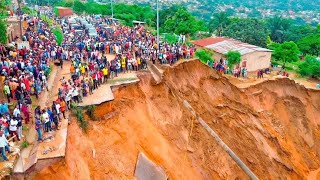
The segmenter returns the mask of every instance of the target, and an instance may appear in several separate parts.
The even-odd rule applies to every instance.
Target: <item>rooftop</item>
[[[222,37],[210,37],[204,39],[193,42],[195,45],[209,49],[222,54],[226,54],[230,51],[237,51],[242,55],[258,51],[259,52],[272,52],[271,50],[253,45],[246,43],[233,39]]]

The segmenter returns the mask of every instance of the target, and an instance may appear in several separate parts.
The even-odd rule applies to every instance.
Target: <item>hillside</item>
[[[226,152],[217,143],[195,118],[182,102],[182,98],[190,103],[198,115],[202,118],[260,179],[319,179],[320,166],[319,155],[320,132],[319,125],[319,91],[307,89],[288,79],[279,79],[258,84],[244,89],[240,89],[231,84],[227,79],[217,72],[197,61],[190,61],[167,69],[164,73],[162,83],[155,85],[149,73],[139,73],[140,83],[115,89],[115,100],[97,106],[96,115],[101,121],[89,121],[90,126],[88,134],[84,134],[73,119],[69,127],[66,158],[46,167],[36,167],[37,170],[26,174],[25,179],[133,179],[138,152],[143,152],[164,169],[170,179],[247,179],[246,175]]]
[[[193,14],[201,18],[206,19],[210,19],[213,13],[224,11],[228,12],[231,15],[237,17],[260,17],[265,18],[275,16],[280,16],[293,19],[299,22],[306,22],[310,24],[316,24],[320,22],[320,15],[319,13],[320,5],[317,1],[299,0],[265,0],[261,1],[247,0],[242,1],[232,0],[169,0],[160,1],[161,8],[165,8],[170,6],[173,4],[178,4],[188,8]],[[120,0],[116,2],[122,3],[151,5],[156,8],[155,1],[150,2],[149,0]],[[108,0],[96,0],[98,1],[111,2]]]

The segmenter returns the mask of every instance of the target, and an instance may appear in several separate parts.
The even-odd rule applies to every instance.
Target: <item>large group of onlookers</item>
[[[49,25],[42,20],[36,17],[26,17],[25,20],[29,22],[29,26],[24,32],[21,38],[16,37],[10,46],[0,45],[0,71],[3,93],[5,100],[2,100],[0,106],[0,150],[3,160],[7,161],[6,151],[11,153],[9,146],[9,141],[20,141],[23,137],[22,128],[27,124],[31,122],[35,124],[35,128],[38,134],[38,142],[43,141],[43,133],[59,129],[62,118],[66,118],[65,112],[71,108],[72,102],[77,103],[81,102],[83,98],[91,94],[104,83],[122,73],[133,71],[137,71],[147,68],[147,62],[173,64],[181,58],[191,58],[194,54],[195,48],[184,44],[169,44],[165,42],[157,45],[155,37],[150,34],[142,25],[135,25],[133,28],[120,25],[109,18],[102,18],[96,19],[92,16],[88,18],[88,22],[94,24],[97,32],[97,36],[91,38],[84,25],[82,33],[78,33],[70,27],[69,31],[64,31],[64,39],[61,45],[58,44],[54,35],[51,31]],[[71,60],[70,73],[70,78],[61,78],[61,86],[58,91],[58,98],[53,103],[51,107],[42,107],[38,106],[33,109],[33,100],[38,98],[42,91],[48,91],[48,78],[51,71],[50,61],[60,63],[61,68],[64,60]],[[17,44],[21,41],[28,42],[29,46],[22,47]],[[108,60],[106,54],[111,54],[115,57]],[[61,21],[68,23],[68,19],[61,19]]]
[[[0,44],[0,68],[1,88],[3,92],[3,99],[0,105],[0,150],[3,159],[7,161],[8,159],[5,151],[11,152],[9,146],[8,140],[21,140],[23,136],[22,131],[23,127],[30,122],[34,122],[33,118],[31,118],[32,113],[32,101],[33,97],[38,98],[41,92],[48,90],[48,82],[47,82],[51,69],[49,65],[50,53],[51,49],[57,48],[54,35],[51,32],[48,26],[42,21],[35,18],[26,19],[28,22],[33,21],[33,26],[29,26],[24,32],[22,38],[16,37],[14,41],[7,46]],[[18,45],[21,40],[25,42],[29,42],[27,47]]]

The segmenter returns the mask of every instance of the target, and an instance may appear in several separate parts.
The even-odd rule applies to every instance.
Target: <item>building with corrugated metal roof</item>
[[[255,71],[259,69],[262,69],[269,68],[271,63],[271,58],[272,50],[271,50],[253,45],[236,40],[224,37],[210,37],[204,39],[193,42],[194,46],[195,44],[197,48],[204,48],[214,52],[214,53],[213,57],[215,61],[219,61],[221,59],[225,59],[225,55],[230,51],[238,51],[241,55],[241,61],[239,65],[242,67],[246,67],[248,71]]]

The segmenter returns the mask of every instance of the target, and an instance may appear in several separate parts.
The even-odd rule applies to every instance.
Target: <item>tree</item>
[[[287,19],[285,19],[279,16],[276,16],[267,20],[267,24],[271,34],[270,33],[271,40],[275,42],[279,42],[281,43],[285,41],[285,32],[289,30],[291,25],[291,21]]]
[[[168,8],[167,8],[160,10],[159,15],[159,26],[162,27],[163,27],[167,19],[168,19],[173,16],[174,16],[174,15],[178,10],[182,8],[183,9],[184,7],[177,5],[173,5],[171,6]],[[164,29],[159,29],[162,30]]]
[[[268,46],[273,43],[273,42],[270,37],[269,35],[266,40],[266,45]]]
[[[223,36],[227,36],[236,39],[240,40],[240,41],[259,46],[264,47],[266,46],[266,40],[269,33],[265,23],[264,22],[257,19],[231,19],[231,23],[226,27],[222,34]]]
[[[176,35],[175,34],[171,34],[168,33],[164,34],[164,40],[170,44],[173,44],[177,43],[178,39]]]
[[[0,43],[5,44],[7,41],[7,24],[5,19],[7,15],[6,7],[8,2],[6,1],[0,1]]]
[[[221,36],[223,31],[230,22],[230,20],[228,14],[225,12],[221,12],[219,13],[215,13],[213,16],[213,17],[209,23],[209,31],[212,32],[216,32],[218,36]]]
[[[53,33],[56,37],[56,41],[58,45],[61,45],[63,41],[63,33],[61,29],[57,28],[56,28],[52,30]]]
[[[205,30],[204,23],[198,20],[193,16],[187,10],[183,8],[181,8],[172,16],[167,19],[164,24],[164,26],[163,28],[165,32],[172,33],[189,35],[193,35],[194,34],[198,31]]]
[[[239,64],[241,61],[241,54],[237,51],[229,51],[226,55],[227,60],[228,62],[228,66],[232,69],[234,66],[235,65]]]
[[[273,50],[272,57],[273,60],[279,60],[280,58],[279,53],[275,53],[275,50],[282,44],[278,43],[272,42],[266,46],[268,47],[268,48],[272,50]]]
[[[320,34],[315,34],[317,35],[311,35],[307,36],[299,41],[298,44],[298,46],[303,53],[304,54],[308,54],[316,56],[319,56],[320,52]]]
[[[5,44],[7,41],[7,26],[5,20],[0,19],[0,43]]]
[[[291,26],[289,30],[284,33],[284,37],[285,41],[292,41],[297,43],[299,41],[303,38],[307,36],[312,35],[317,33],[317,29],[315,27],[308,25],[301,25],[297,26]]]
[[[82,13],[82,12],[86,11],[86,7],[83,3],[78,0],[76,0],[74,1],[73,10],[78,13]]]
[[[213,54],[214,53],[210,51],[205,49],[201,49],[197,51],[196,51],[195,55],[200,59],[200,61],[204,63],[204,64],[208,64],[209,65],[213,63],[213,57],[212,59]]]
[[[295,62],[299,60],[299,56],[300,52],[298,47],[294,42],[290,41],[291,42],[285,42],[281,44],[278,43],[274,44],[274,43],[270,46],[273,46],[273,51],[272,55],[273,55],[275,60],[284,62],[283,63],[283,68],[285,68],[286,63],[289,62]]]
[[[316,59],[316,57],[308,55],[305,57],[305,61],[301,64],[299,66],[299,71],[297,72],[303,76],[309,76],[316,77],[320,77],[320,61]]]

